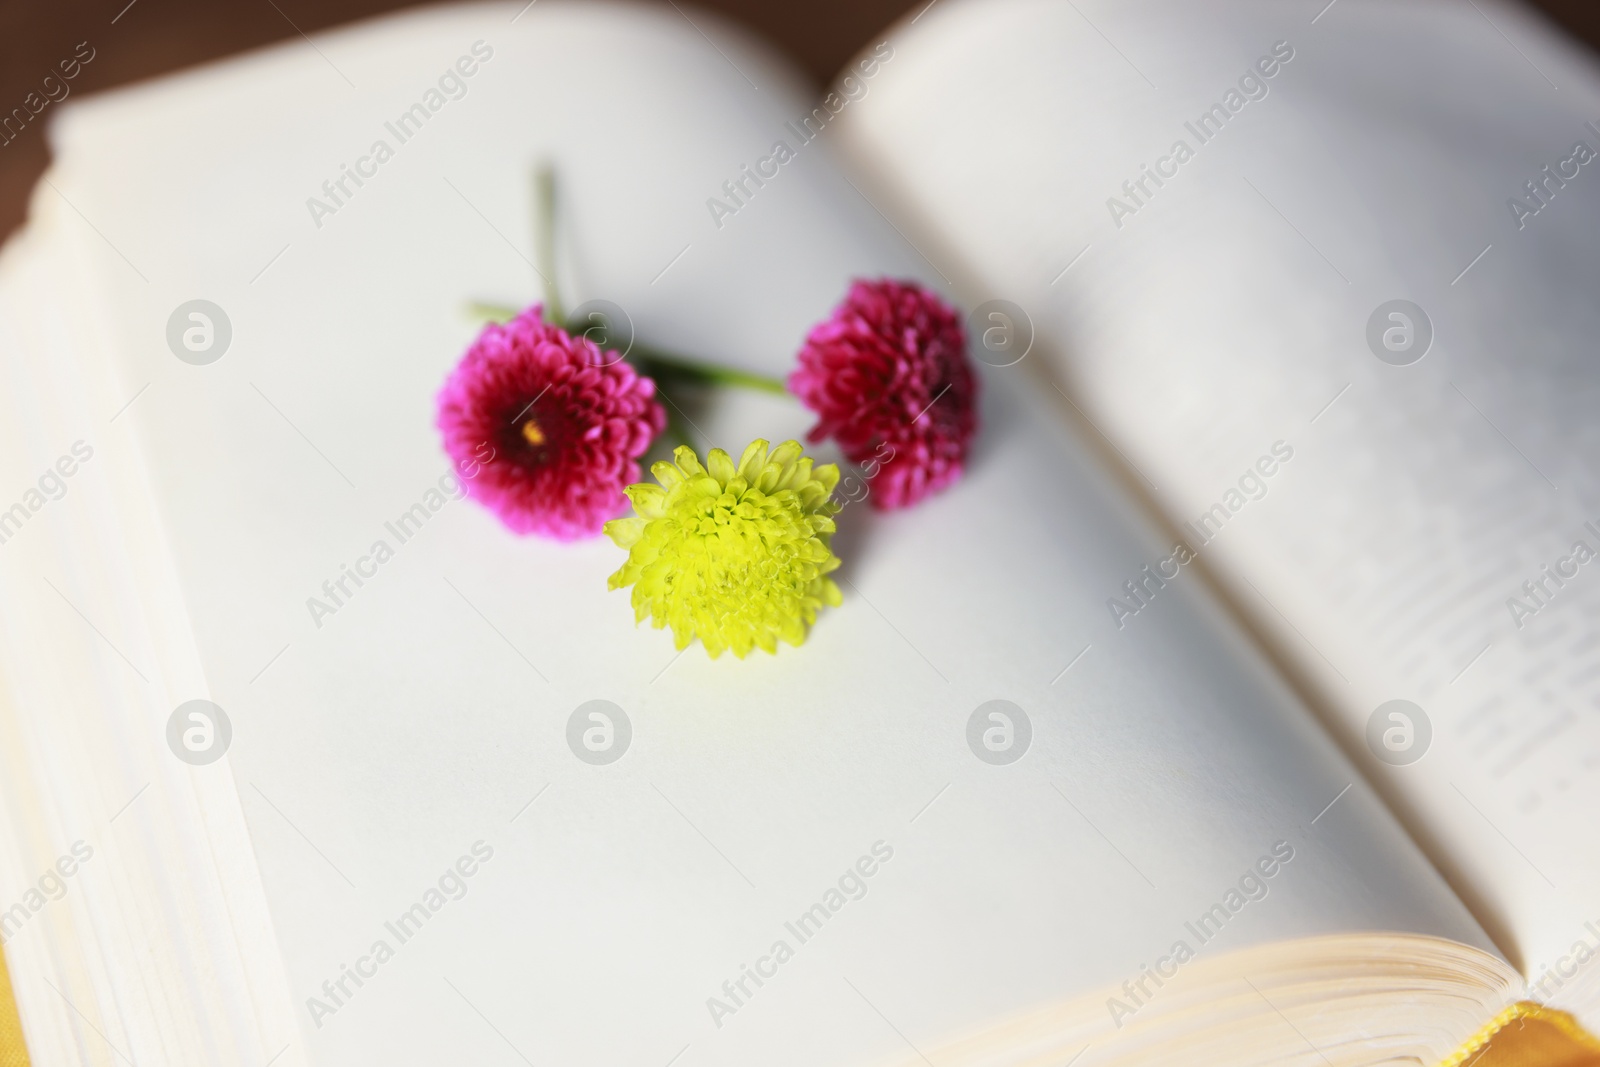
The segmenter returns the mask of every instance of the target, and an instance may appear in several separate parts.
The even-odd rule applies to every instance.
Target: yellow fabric
[[[1529,1002],[1520,1002],[1502,1011],[1439,1067],[1600,1067],[1600,1040],[1586,1032],[1569,1014]]]
[[[30,1061],[23,1039],[20,1021],[17,1011],[8,970],[2,952],[0,952],[0,1067],[29,1067]]]

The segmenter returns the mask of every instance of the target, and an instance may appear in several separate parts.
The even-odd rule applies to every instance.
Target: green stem
[[[700,383],[739,386],[778,395],[788,395],[787,386],[782,380],[762,375],[694,360],[643,345],[635,341],[629,352],[629,358],[641,371],[652,377],[669,376],[690,380]]]
[[[555,182],[553,169],[547,165],[538,168],[535,175],[536,257],[538,262],[536,268],[543,282],[546,321],[559,323],[564,322],[566,317],[556,280],[557,274],[554,231],[555,227]]]
[[[788,388],[783,380],[754,373],[707,363],[655,348],[635,341],[625,354],[640,372],[652,377],[671,377],[701,384],[738,386],[777,395],[788,395]],[[519,313],[514,307],[473,300],[466,305],[467,314],[481,321],[507,322]],[[568,323],[563,327],[575,335],[580,335],[589,323]],[[546,321],[553,321],[547,310]]]
[[[519,314],[518,310],[507,306],[478,301],[469,301],[465,306],[466,313],[469,317],[479,321],[501,323],[508,322]]]

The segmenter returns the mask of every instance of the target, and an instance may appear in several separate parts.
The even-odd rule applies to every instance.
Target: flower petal
[[[642,483],[627,488],[637,516],[606,525],[614,542],[628,550],[628,562],[609,580],[612,589],[630,585],[637,620],[649,618],[655,628],[670,628],[679,649],[698,638],[713,659],[730,649],[739,659],[758,648],[772,653],[780,642],[801,644],[821,605],[838,602],[838,590],[824,575],[840,565],[829,544],[838,506],[795,441],[769,452],[767,442],[758,440],[745,449],[737,468],[725,451],[712,450],[704,468],[691,448],[677,449],[674,464],[657,464],[660,486]],[[837,478],[836,467],[823,467]]]

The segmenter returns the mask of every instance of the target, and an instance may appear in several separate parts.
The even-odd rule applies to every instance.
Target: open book
[[[655,1063],[660,1064],[1435,1064],[1524,1000],[1600,1025],[1600,563],[1600,376],[1595,367],[1600,79],[1594,66],[1520,11],[1493,3],[939,1],[876,41],[821,100],[759,46],[692,9],[517,2],[409,12],[61,108],[28,226],[0,253],[0,927],[27,1039],[37,1064]],[[915,277],[973,312],[984,425],[964,480],[917,508],[885,515],[848,502],[836,541],[843,595],[800,648],[719,661],[632,621],[611,543],[518,539],[459,494],[433,426],[433,395],[476,329],[464,305],[536,301],[530,173],[545,162],[560,176],[561,283],[571,298],[612,300],[651,344],[778,376],[855,277]],[[700,448],[803,435],[811,414],[782,396],[684,397]],[[610,730],[604,753],[570,740],[592,722]]]

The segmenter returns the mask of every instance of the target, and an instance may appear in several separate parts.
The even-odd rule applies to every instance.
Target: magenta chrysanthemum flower
[[[628,504],[622,489],[641,479],[638,459],[665,425],[665,411],[654,398],[655,384],[612,353],[603,353],[592,341],[542,321],[542,306],[536,304],[506,324],[488,324],[440,389],[436,424],[468,494],[493,511],[510,530],[568,540],[595,535]]]
[[[958,314],[935,295],[912,282],[858,280],[830,318],[813,328],[799,354],[799,367],[788,379],[789,389],[820,417],[808,439],[835,438],[851,462],[866,469],[870,503],[883,510],[908,506],[959,479],[976,426],[977,379],[965,355],[965,336]]]

